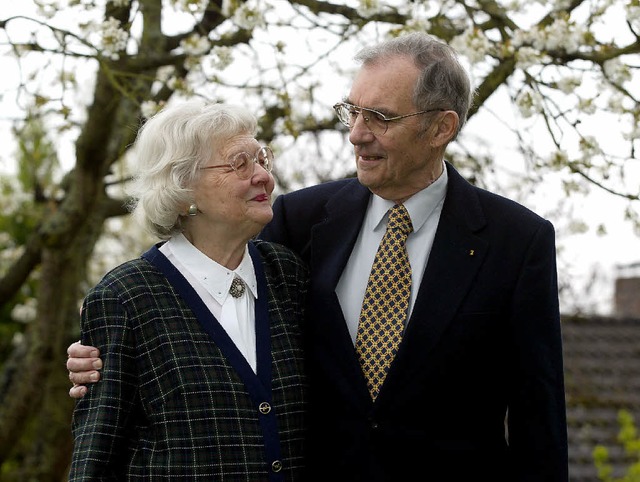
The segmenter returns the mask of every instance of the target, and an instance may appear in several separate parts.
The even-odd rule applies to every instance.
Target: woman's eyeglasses
[[[256,164],[258,164],[269,173],[271,172],[273,167],[274,155],[271,149],[267,146],[263,146],[258,149],[254,155],[244,152],[237,153],[227,164],[201,167],[200,169],[232,168],[240,179],[249,179],[254,173]]]

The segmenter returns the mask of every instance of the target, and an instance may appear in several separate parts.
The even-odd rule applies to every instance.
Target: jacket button
[[[267,402],[263,402],[259,404],[259,410],[261,414],[265,415],[271,412],[271,405]]]
[[[272,462],[271,467],[272,471],[276,473],[281,471],[283,467],[282,464],[283,463],[279,460],[276,460]]]

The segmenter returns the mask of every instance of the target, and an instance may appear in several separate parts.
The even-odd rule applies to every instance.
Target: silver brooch
[[[245,286],[243,282],[240,278],[236,276],[233,280],[231,285],[229,291],[232,297],[237,298],[241,297],[244,293],[245,289]]]

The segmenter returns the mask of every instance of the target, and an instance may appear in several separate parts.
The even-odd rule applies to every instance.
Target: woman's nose
[[[254,163],[254,171],[251,177],[252,182],[257,182],[268,183],[271,178],[271,173],[269,172],[262,166],[258,163]]]

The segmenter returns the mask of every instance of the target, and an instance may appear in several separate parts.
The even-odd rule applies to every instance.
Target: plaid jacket
[[[89,393],[77,403],[73,418],[74,451],[69,481],[127,480],[131,481],[186,480],[271,482],[300,480],[303,462],[304,413],[306,408],[306,381],[303,374],[301,342],[301,324],[307,284],[307,271],[301,261],[281,245],[257,241],[249,245],[257,276],[259,293],[256,305],[257,375],[188,283],[155,246],[138,259],[127,262],[109,272],[84,300],[81,318],[83,344],[92,344],[101,350],[104,363],[101,382],[89,387]]]

